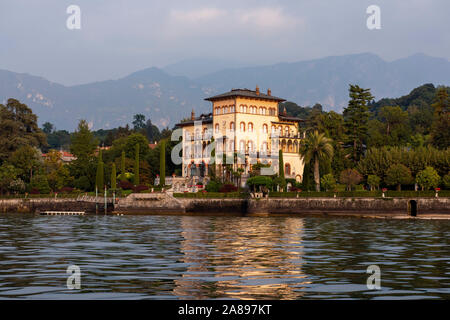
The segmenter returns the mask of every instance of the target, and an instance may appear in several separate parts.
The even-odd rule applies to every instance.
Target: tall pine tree
[[[348,106],[343,112],[345,129],[349,139],[349,143],[351,146],[351,157],[355,164],[360,158],[365,148],[367,141],[367,137],[369,114],[368,105],[374,98],[370,92],[370,89],[365,89],[361,88],[357,85],[350,85],[349,93],[350,99]]]

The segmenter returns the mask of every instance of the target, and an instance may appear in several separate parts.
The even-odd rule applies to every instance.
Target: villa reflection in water
[[[285,299],[296,299],[301,298],[304,292],[304,286],[310,283],[302,270],[303,263],[302,258],[303,253],[302,236],[304,228],[302,219],[295,218],[269,221],[265,219],[241,219],[232,221],[228,219],[201,220],[190,217],[181,217],[181,224],[183,240],[179,249],[184,255],[182,262],[188,265],[187,269],[179,279],[175,281],[174,295],[187,298],[198,299],[208,297],[247,299],[262,299],[266,298]]]

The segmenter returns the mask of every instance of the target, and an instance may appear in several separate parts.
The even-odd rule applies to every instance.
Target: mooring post
[[[98,214],[98,188],[96,185],[96,196],[95,200],[96,206],[96,214]]]

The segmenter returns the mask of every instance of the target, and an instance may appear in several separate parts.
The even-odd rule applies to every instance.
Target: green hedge
[[[338,197],[382,197],[382,191],[349,191],[327,192],[303,191],[298,193],[299,197],[334,197],[334,193]],[[435,191],[397,191],[389,190],[385,193],[385,197],[435,197]],[[279,198],[297,198],[297,192],[270,192],[268,197]],[[439,197],[450,197],[450,190],[441,190],[439,193]]]
[[[216,198],[247,198],[248,194],[244,193],[234,192],[225,193],[215,192],[199,192],[197,193],[174,193],[173,196],[177,198],[203,198],[207,199]]]

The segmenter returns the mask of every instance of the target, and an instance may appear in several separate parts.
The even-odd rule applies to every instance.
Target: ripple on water
[[[101,216],[61,217],[0,215],[0,299],[176,299],[180,298],[247,299],[421,299],[450,298],[450,221],[394,221],[359,219],[277,217],[273,218],[160,216],[137,216],[119,217]],[[66,286],[68,265],[77,264],[81,269],[81,290],[69,290]],[[381,269],[381,290],[367,290],[367,266],[377,264]]]

